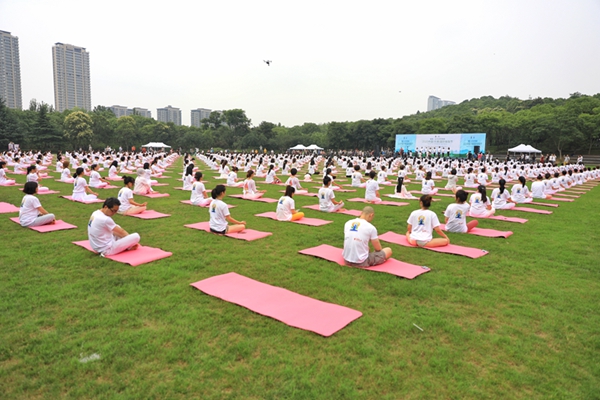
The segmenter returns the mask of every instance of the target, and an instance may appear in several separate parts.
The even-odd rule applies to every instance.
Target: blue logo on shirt
[[[357,232],[359,225],[360,227],[360,222],[353,222],[351,225],[350,231],[353,232]]]

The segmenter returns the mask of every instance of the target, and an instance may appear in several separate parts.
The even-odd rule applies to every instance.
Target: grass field
[[[86,223],[97,206],[74,203],[53,195],[39,195],[43,207],[79,229],[42,234],[23,228],[7,219],[15,214],[0,214],[0,399],[61,398],[219,399],[226,398],[371,399],[508,399],[600,399],[600,210],[600,188],[596,187],[571,203],[560,203],[550,216],[508,211],[499,214],[530,219],[522,224],[480,219],[480,227],[514,231],[508,240],[449,233],[452,243],[489,250],[488,256],[474,259],[391,245],[396,259],[429,267],[433,270],[412,280],[340,266],[296,252],[322,243],[343,247],[343,223],[352,217],[305,210],[306,216],[335,221],[322,227],[303,226],[253,217],[256,213],[275,210],[275,205],[227,198],[234,218],[247,221],[249,228],[273,232],[273,236],[249,243],[185,228],[184,224],[209,220],[207,209],[180,204],[190,193],[178,190],[182,159],[178,159],[160,191],[172,194],[169,198],[148,199],[150,209],[171,214],[169,218],[147,220],[118,216],[113,218],[128,231],[141,233],[142,244],[173,252],[172,257],[135,267],[104,259],[70,243],[87,238]],[[279,322],[205,294],[188,284],[230,271],[301,294],[361,311],[364,315],[328,339]],[[407,217],[418,204],[402,207],[375,206],[378,232],[405,232]],[[23,194],[15,187],[0,187],[0,201],[19,205]],[[63,195],[71,194],[72,186],[47,179],[43,183]],[[269,197],[278,198],[283,187],[259,184]],[[451,198],[444,198],[431,207],[440,217]],[[295,196],[297,208],[317,202],[315,198]],[[337,194],[337,198],[363,197],[364,189],[356,192]],[[217,180],[201,165],[212,189]],[[100,191],[101,197],[116,196],[118,189]],[[347,203],[347,208],[362,209],[361,203]],[[96,353],[101,359],[80,362]],[[241,189],[228,189],[228,194],[241,193]],[[381,193],[393,193],[393,187],[386,187]]]

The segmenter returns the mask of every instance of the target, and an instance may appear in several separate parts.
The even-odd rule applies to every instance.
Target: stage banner
[[[457,157],[455,156],[467,155],[470,150],[473,154],[477,150],[480,152],[485,152],[486,133],[459,133],[457,134],[422,134],[396,135],[396,139],[395,150],[398,151],[402,148],[406,152],[410,151],[414,152],[417,151],[435,153],[441,153],[445,155],[449,152],[450,156]]]

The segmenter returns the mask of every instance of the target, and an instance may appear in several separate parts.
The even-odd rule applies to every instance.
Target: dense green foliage
[[[28,110],[10,110],[0,103],[0,146],[5,148],[10,140],[20,144],[23,149],[48,148],[55,150],[92,146],[98,149],[109,145],[113,148],[139,146],[149,141],[162,141],[176,148],[191,149],[223,148],[245,150],[262,148],[284,150],[297,144],[313,144],[332,149],[352,149],[375,150],[379,148],[394,148],[395,134],[409,134],[483,132],[488,134],[487,148],[501,151],[521,143],[527,143],[547,153],[590,153],[600,145],[600,94],[590,96],[574,93],[567,99],[538,98],[526,100],[505,96],[498,98],[486,96],[428,112],[398,118],[337,122],[322,124],[306,123],[300,126],[287,127],[264,121],[254,127],[242,109],[227,110],[222,113],[214,112],[198,127],[178,126],[135,115],[118,118],[107,107],[99,106],[89,113],[76,109],[58,113],[46,104],[32,101]]]

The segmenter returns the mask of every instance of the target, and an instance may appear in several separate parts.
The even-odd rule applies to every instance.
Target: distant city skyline
[[[435,96],[430,95],[428,98],[427,105],[427,111],[432,111],[449,105],[453,105],[457,103],[456,102],[448,100],[442,100],[442,99]]]
[[[18,37],[22,96],[25,106],[32,99],[53,105],[53,75],[49,50],[55,42],[84,46],[90,53],[91,105],[142,105],[153,112],[167,104],[176,104],[182,111],[182,124],[191,125],[191,111],[200,107],[216,110],[243,109],[254,127],[265,121],[292,127],[306,122],[319,123],[395,118],[426,110],[426,99],[430,94],[460,102],[481,96],[528,98],[567,98],[574,92],[592,95],[600,92],[597,68],[600,61],[600,0],[549,3],[543,0],[488,2],[473,0],[414,2],[393,2],[376,0],[367,7],[353,7],[338,1],[318,2],[310,0],[301,7],[288,3],[269,0],[216,2],[184,2],[176,0],[165,7],[164,3],[152,0],[104,1],[100,7],[93,3],[70,0],[47,2],[28,0],[0,0],[0,29]]]
[[[9,108],[18,109],[22,109],[21,75],[20,70],[19,42],[17,36],[13,36],[10,32],[4,31],[0,31],[0,98],[3,98]]]
[[[77,107],[87,111],[92,111],[91,94],[89,53],[83,47],[57,42],[52,48],[52,53],[54,80],[54,87],[55,109],[60,112]]]
[[[166,123],[171,122],[177,125],[182,125],[182,114],[180,108],[174,107],[168,105],[167,107],[159,108],[157,110],[157,121]]]

